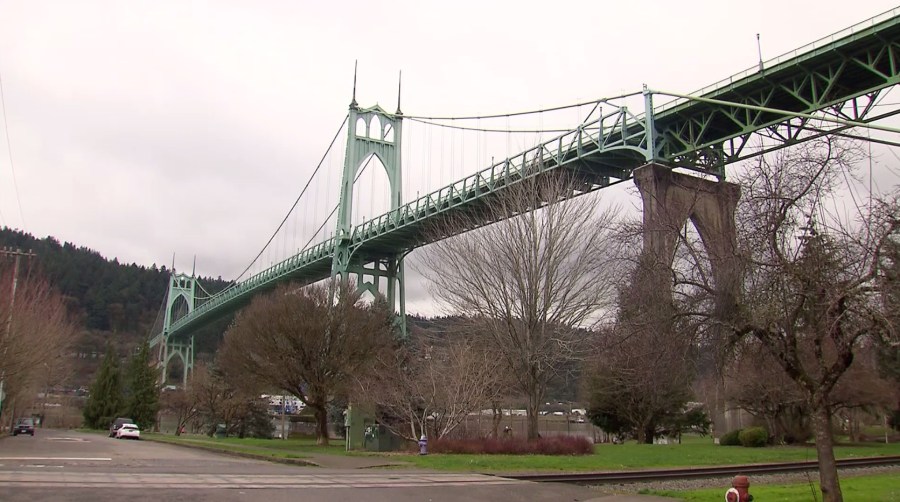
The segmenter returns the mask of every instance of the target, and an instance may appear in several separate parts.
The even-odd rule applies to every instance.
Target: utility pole
[[[22,256],[30,258],[37,256],[32,251],[24,252],[19,249],[3,248],[0,251],[0,256],[7,257],[15,257],[14,268],[12,278],[10,308],[5,331],[2,335],[6,338],[10,337],[12,326],[13,316],[20,264]],[[3,354],[0,360],[0,391],[0,417],[2,417],[3,405],[5,398],[4,386],[5,380],[5,370],[6,358],[8,347],[6,340],[0,339],[3,346]]]

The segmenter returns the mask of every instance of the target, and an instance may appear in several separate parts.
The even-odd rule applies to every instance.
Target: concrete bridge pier
[[[738,301],[739,274],[737,256],[735,212],[740,195],[740,186],[733,183],[710,180],[675,172],[670,168],[657,164],[647,164],[633,171],[633,178],[642,198],[643,208],[643,258],[645,266],[650,266],[660,291],[668,292],[671,299],[672,279],[671,271],[677,240],[686,222],[690,221],[696,227],[709,257],[716,293],[716,314],[725,316],[732,312]]]
[[[677,240],[686,222],[691,221],[697,229],[709,257],[714,284],[715,306],[714,316],[722,320],[734,315],[740,299],[739,289],[740,271],[738,267],[735,214],[737,203],[741,194],[739,185],[722,181],[714,181],[675,172],[667,167],[656,164],[648,164],[635,170],[632,175],[642,197],[643,209],[643,250],[642,261],[644,288],[634,297],[640,304],[634,307],[659,324],[654,329],[671,331],[672,295],[673,280],[672,267]],[[710,416],[714,423],[713,433],[716,437],[729,429],[726,418],[727,403],[718,399],[713,403],[708,403]],[[724,381],[717,378],[718,390],[715,395],[725,397]]]

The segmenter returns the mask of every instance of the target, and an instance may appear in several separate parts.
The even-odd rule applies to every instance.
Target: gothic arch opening
[[[170,356],[169,360],[166,363],[166,380],[165,385],[180,385],[184,382],[185,364],[181,356],[176,353],[176,354]]]
[[[381,121],[377,115],[373,115],[370,122],[369,127],[369,138],[379,140],[383,140],[383,133]]]
[[[178,295],[173,303],[171,307],[170,314],[171,323],[175,322],[189,313],[189,307],[188,303],[186,299],[183,295]]]
[[[368,137],[368,130],[366,122],[363,118],[359,118],[356,122],[355,127],[355,135],[358,137],[364,137],[362,138]]]
[[[372,154],[361,163],[353,189],[351,224],[356,225],[369,221],[389,211],[391,207],[391,184],[385,166],[377,155]]]

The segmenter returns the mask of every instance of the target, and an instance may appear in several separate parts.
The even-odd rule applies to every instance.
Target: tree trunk
[[[653,444],[653,428],[652,424],[643,423],[634,428],[637,434],[637,438],[638,444]]]
[[[499,428],[502,418],[502,410],[499,404],[495,403],[492,403],[491,435],[495,439],[499,437]]]
[[[327,413],[325,405],[319,406],[314,406],[310,405],[314,408],[314,413],[317,425],[316,429],[317,439],[317,445],[326,446],[329,444],[328,430]]]
[[[843,502],[833,447],[834,447],[831,426],[831,418],[830,409],[825,405],[817,405],[813,410],[813,420],[820,477],[821,491],[823,495],[823,502]]]
[[[536,395],[536,392],[531,392],[528,399],[527,416],[527,440],[534,440],[539,438],[539,420],[540,397]]]

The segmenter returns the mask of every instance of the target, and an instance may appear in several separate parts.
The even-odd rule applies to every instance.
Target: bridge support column
[[[740,272],[737,259],[735,212],[740,195],[739,185],[722,181],[713,181],[674,172],[669,168],[655,164],[649,164],[634,170],[633,176],[642,198],[643,206],[643,248],[642,265],[650,273],[643,278],[648,281],[649,290],[639,297],[644,304],[637,306],[646,317],[657,315],[655,330],[672,330],[672,265],[677,240],[684,225],[689,220],[695,225],[709,257],[714,283],[714,316],[719,319],[727,319],[734,315],[739,301]],[[724,417],[717,402],[715,413],[712,418],[716,424],[724,423]],[[724,396],[724,387],[719,389]]]
[[[739,185],[722,181],[713,181],[674,172],[670,168],[656,164],[648,164],[635,170],[633,176],[643,201],[643,265],[651,268],[656,290],[670,292],[672,288],[671,270],[677,239],[683,227],[688,220],[695,225],[709,256],[716,292],[716,315],[726,315],[734,309],[738,300],[739,272],[737,268],[735,211],[740,195]]]
[[[382,278],[386,283],[386,298],[388,303],[397,315],[397,329],[403,339],[407,337],[405,317],[405,295],[403,261],[403,255],[396,255],[385,259],[375,260],[369,267],[363,266],[352,266],[348,268],[349,272],[356,275],[357,285],[357,290],[370,292],[375,297],[381,290]]]
[[[161,373],[161,383],[165,385],[168,375],[168,366],[172,359],[176,357],[181,359],[183,367],[182,384],[186,385],[188,379],[194,368],[194,340],[192,335],[188,342],[178,342],[167,339],[165,343],[164,355],[160,360],[162,368]]]

